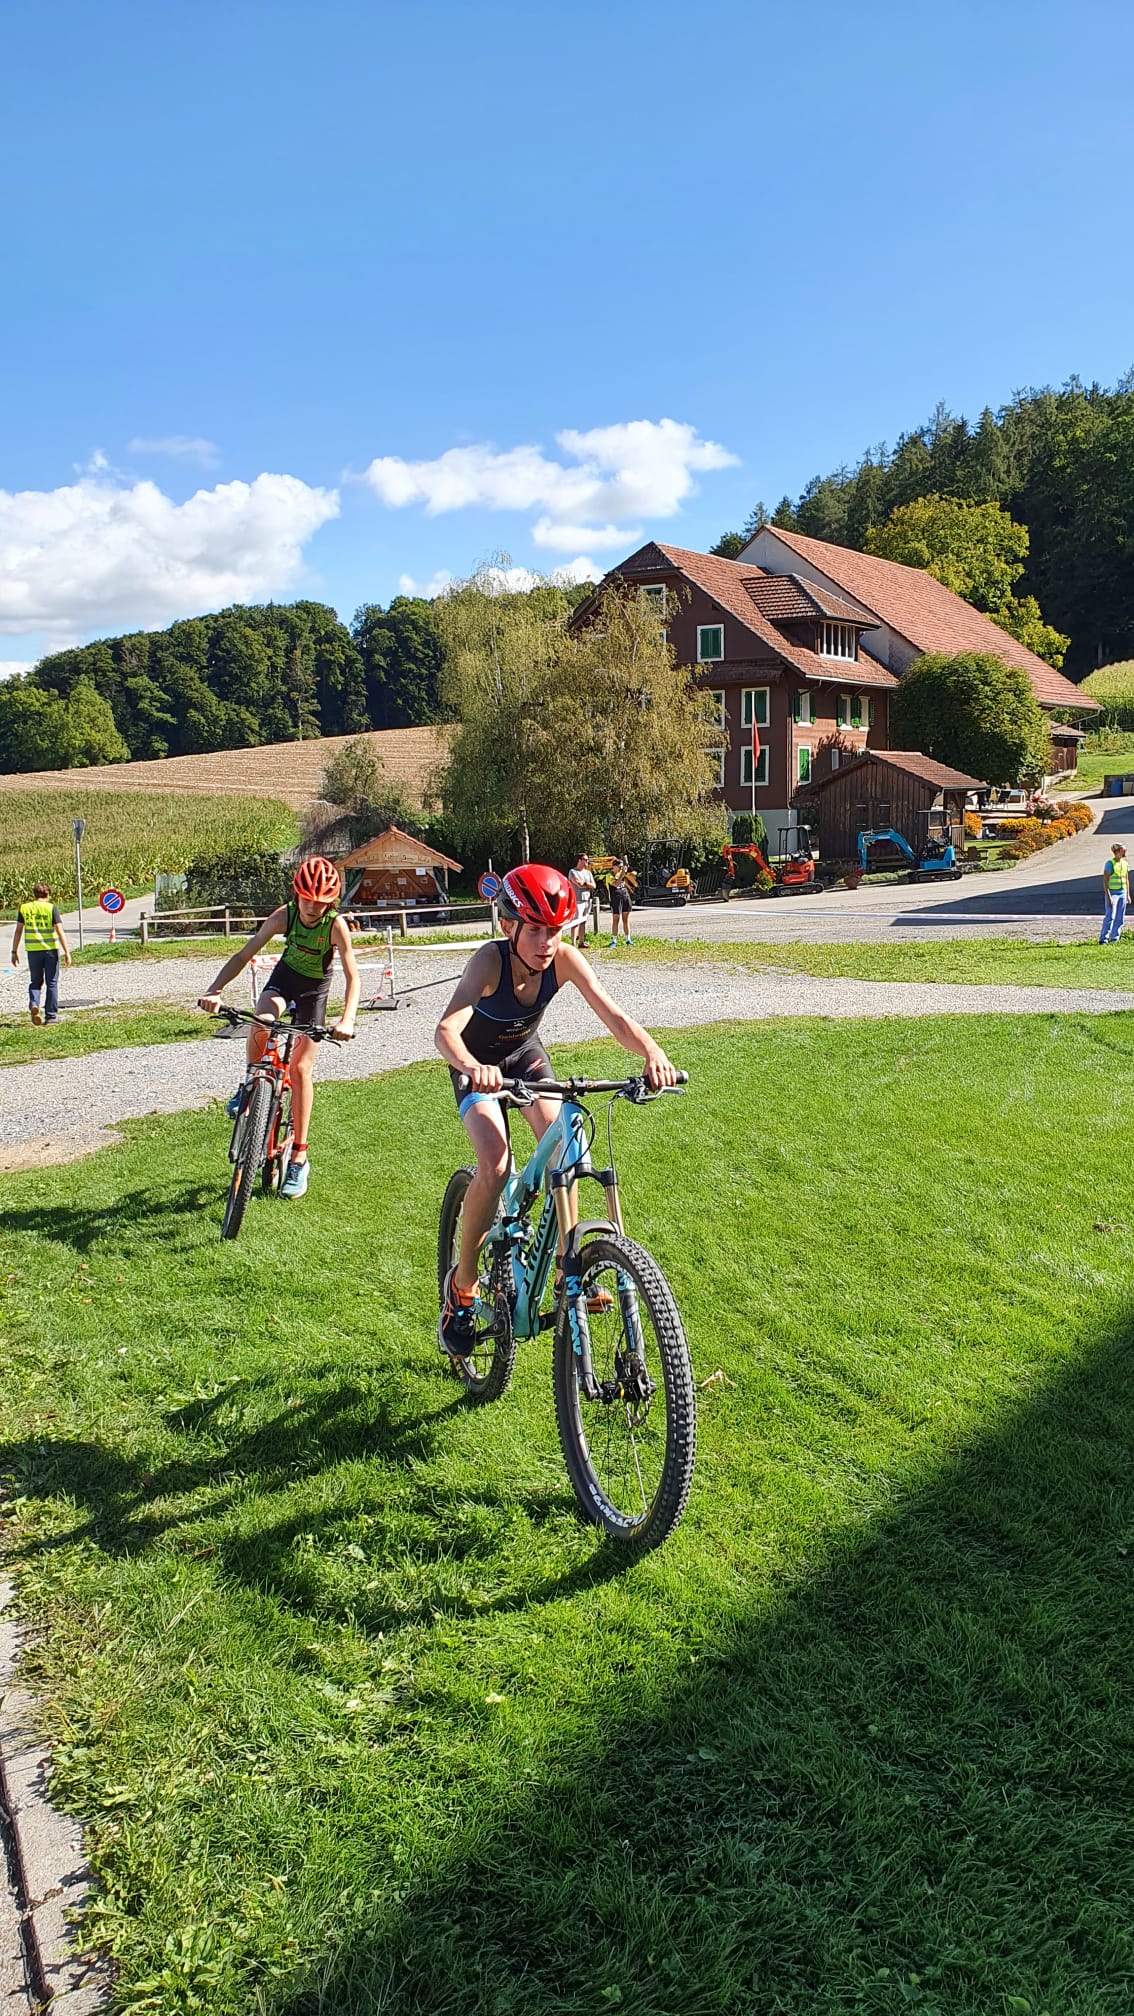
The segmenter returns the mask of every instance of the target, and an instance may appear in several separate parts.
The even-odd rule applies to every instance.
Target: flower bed
[[[1000,834],[1008,836],[1008,844],[997,848],[997,859],[1013,861],[1026,859],[1036,852],[1089,827],[1093,821],[1090,811],[1079,800],[1064,800],[1053,805],[1045,804],[1037,807],[1035,814],[1026,817],[1001,821],[998,830]]]

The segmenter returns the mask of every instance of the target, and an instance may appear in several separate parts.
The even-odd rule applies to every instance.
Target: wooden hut
[[[804,793],[796,794],[802,817],[817,819],[820,858],[825,861],[849,861],[855,857],[858,832],[891,828],[900,833],[916,852],[922,851],[928,836],[951,840],[959,854],[964,845],[963,816],[967,793],[989,789],[985,784],[917,752],[871,749],[841,765]]]
[[[350,851],[338,864],[344,875],[345,897],[351,908],[365,908],[385,904],[407,907],[416,903],[433,904],[448,897],[448,871],[459,872],[462,865],[392,825],[381,834]]]

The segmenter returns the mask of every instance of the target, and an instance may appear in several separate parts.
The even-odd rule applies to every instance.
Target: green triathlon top
[[[319,979],[329,970],[333,960],[332,932],[338,916],[337,909],[328,910],[314,925],[306,925],[301,920],[297,904],[293,899],[287,905],[287,924],[283,958],[294,973],[306,978]]]
[[[1129,867],[1125,858],[1116,858],[1112,856],[1106,863],[1107,891],[1114,894],[1123,893],[1129,895]]]
[[[30,952],[50,952],[56,950],[55,924],[60,921],[58,909],[50,899],[34,899],[20,906],[18,913],[23,925],[26,950]]]

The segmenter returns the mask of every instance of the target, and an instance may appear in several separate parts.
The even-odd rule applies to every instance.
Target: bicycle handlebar
[[[502,1078],[500,1092],[520,1104],[528,1104],[535,1098],[546,1096],[559,1097],[566,1100],[577,1100],[589,1095],[608,1092],[625,1097],[632,1103],[643,1103],[663,1093],[679,1091],[688,1083],[688,1072],[678,1071],[676,1085],[654,1088],[642,1074],[621,1080],[593,1080],[578,1078],[560,1081],[550,1079]],[[455,1089],[462,1098],[471,1088],[471,1079],[467,1073],[459,1073]]]
[[[215,1013],[216,1019],[225,1021],[234,1027],[242,1023],[254,1023],[270,1031],[306,1036],[317,1042],[322,1040],[341,1041],[336,1031],[324,1026],[296,1024],[232,1007],[222,1003]]]

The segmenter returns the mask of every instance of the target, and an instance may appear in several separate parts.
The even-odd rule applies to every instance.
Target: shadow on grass
[[[725,1622],[699,1659],[610,1678],[596,1694],[586,1736],[552,1735],[542,1756],[525,1749],[510,1803],[460,1806],[411,1887],[375,1909],[368,1931],[338,1943],[309,1987],[265,1995],[272,2016],[526,2016],[617,2009],[631,2016],[1002,2015],[1126,2016],[1134,2000],[1134,1953],[1130,1650],[1134,1637],[1134,1398],[1129,1337],[1122,1335],[1036,1398],[1005,1413],[996,1433],[945,1465],[933,1486],[873,1524],[844,1533],[814,1577]]]
[[[156,1221],[160,1225],[162,1246],[176,1246],[186,1220],[198,1227],[203,1211],[215,1217],[218,1231],[224,1191],[216,1182],[205,1185],[156,1185],[124,1193],[106,1206],[75,1204],[32,1205],[4,1210],[5,1232],[30,1234],[86,1254],[97,1244],[109,1243],[145,1229]]]

